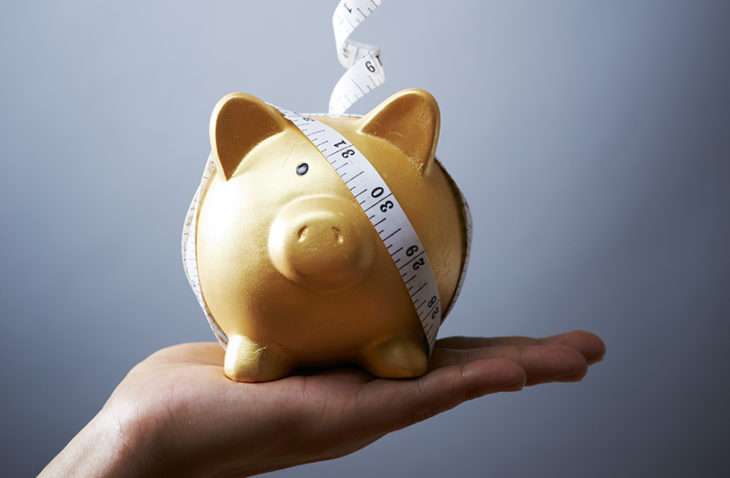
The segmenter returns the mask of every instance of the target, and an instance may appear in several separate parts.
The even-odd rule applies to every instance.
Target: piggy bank
[[[210,126],[211,154],[203,181],[189,210],[183,244],[186,269],[192,285],[217,337],[225,347],[224,374],[235,381],[254,382],[276,379],[303,368],[356,364],[375,376],[390,378],[415,377],[427,372],[428,352],[422,325],[399,272],[384,243],[353,194],[313,143],[274,107],[248,94],[236,93],[224,97],[214,109]],[[364,154],[394,193],[428,254],[445,313],[455,301],[466,266],[469,237],[466,209],[460,191],[434,156],[440,127],[439,107],[429,92],[413,89],[395,94],[365,116],[311,116],[339,132]]]

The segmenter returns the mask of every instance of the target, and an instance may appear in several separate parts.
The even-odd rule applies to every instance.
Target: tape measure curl
[[[350,35],[382,2],[382,0],[341,0],[335,9],[332,20],[338,59],[341,65],[348,69],[335,85],[330,98],[329,107],[330,114],[342,114],[359,99],[369,92],[381,85],[385,80],[380,51],[378,47],[350,40]]]

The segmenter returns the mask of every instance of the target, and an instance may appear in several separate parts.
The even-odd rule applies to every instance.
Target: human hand
[[[438,341],[431,358],[429,372],[420,378],[395,380],[376,378],[357,368],[338,368],[261,383],[238,383],[225,378],[222,367],[224,351],[217,343],[193,343],[177,345],[156,352],[129,371],[100,412],[45,469],[40,476],[241,476],[265,472],[305,463],[339,457],[354,452],[386,434],[446,411],[465,401],[500,391],[516,391],[527,385],[557,381],[580,381],[587,371],[587,366],[602,359],[605,349],[601,340],[588,332],[577,331],[542,339],[522,337],[486,338],[450,337]]]

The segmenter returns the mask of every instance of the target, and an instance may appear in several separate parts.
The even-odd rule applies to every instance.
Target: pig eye
[[[299,164],[296,169],[296,173],[301,176],[307,173],[309,168],[308,164],[306,162]]]

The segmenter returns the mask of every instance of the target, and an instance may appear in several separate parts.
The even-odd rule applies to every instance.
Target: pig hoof
[[[373,375],[385,378],[404,378],[420,376],[426,373],[428,365],[426,352],[421,337],[397,337],[381,343],[367,350],[360,361],[361,366]]]
[[[258,382],[278,379],[288,374],[290,367],[284,359],[268,345],[259,344],[242,335],[234,335],[229,338],[224,361],[224,372],[226,376],[233,380],[241,382]]]

